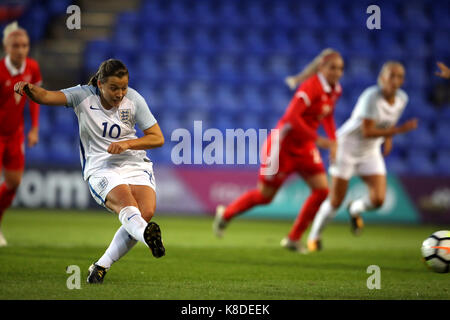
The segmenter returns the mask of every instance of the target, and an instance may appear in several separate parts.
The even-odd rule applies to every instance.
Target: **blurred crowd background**
[[[349,117],[359,95],[366,87],[375,84],[380,67],[385,61],[394,59],[403,62],[406,68],[406,81],[404,87],[410,98],[403,120],[410,117],[419,117],[420,123],[418,130],[394,139],[394,151],[387,159],[388,171],[397,174],[450,175],[450,83],[435,76],[437,60],[450,65],[450,0],[399,1],[321,0],[137,0],[125,1],[3,0],[0,6],[0,29],[15,19],[28,31],[31,39],[31,56],[40,63],[45,88],[59,89],[87,82],[102,61],[112,57],[123,60],[130,71],[130,86],[138,90],[146,99],[166,137],[166,146],[149,153],[155,163],[172,165],[170,135],[175,128],[185,128],[193,132],[193,120],[203,120],[203,129],[216,128],[221,130],[239,128],[272,129],[282,115],[294,93],[283,83],[286,76],[297,73],[324,48],[331,47],[342,52],[346,65],[342,80],[343,94],[337,105],[335,116],[338,126]],[[54,166],[79,166],[76,116],[63,108],[42,107],[40,117],[41,144],[27,151],[27,164]],[[381,10],[381,30],[369,30],[366,26],[367,6],[377,4]],[[81,8],[81,29],[69,30],[66,25],[67,7],[73,3]]]

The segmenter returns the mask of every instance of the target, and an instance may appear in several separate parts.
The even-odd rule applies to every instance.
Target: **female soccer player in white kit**
[[[160,228],[156,223],[150,222],[156,207],[155,179],[153,173],[153,164],[147,156],[145,150],[162,146],[164,142],[163,134],[143,97],[133,89],[128,87],[129,74],[126,67],[120,60],[110,59],[101,64],[95,76],[91,78],[88,85],[80,85],[59,91],[49,91],[26,82],[18,82],[13,90],[20,94],[26,93],[33,101],[44,105],[65,106],[73,109],[78,118],[80,141],[80,154],[83,176],[87,182],[91,193],[96,202],[113,212],[117,213],[122,224],[116,233],[110,245],[102,257],[89,267],[88,283],[102,283],[107,270],[139,241],[145,243],[151,250],[153,255],[158,258],[165,255],[165,249],[162,242]],[[143,137],[137,139],[135,127],[136,123],[144,133]]]
[[[395,126],[399,119],[408,101],[408,95],[400,88],[404,82],[405,70],[401,63],[390,60],[383,65],[378,78],[378,84],[370,87],[363,91],[358,100],[350,118],[340,127],[337,133],[338,148],[335,162],[330,165],[329,171],[332,177],[331,190],[328,199],[323,202],[316,216],[308,238],[308,251],[316,251],[321,249],[320,235],[324,227],[336,214],[345,197],[349,181],[353,175],[359,175],[369,188],[369,194],[363,197],[350,202],[348,208],[351,219],[352,232],[358,235],[363,227],[362,212],[380,208],[384,201],[386,190],[386,169],[383,157],[389,154],[392,148],[392,139],[394,135],[407,132],[417,127],[417,119],[408,120],[401,126]],[[383,155],[380,148],[384,141]]]

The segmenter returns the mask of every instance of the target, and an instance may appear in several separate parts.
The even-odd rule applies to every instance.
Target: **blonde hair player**
[[[221,205],[217,207],[213,228],[214,233],[218,236],[222,236],[231,219],[258,205],[264,205],[270,203],[285,180],[293,173],[299,174],[309,186],[311,193],[303,205],[289,233],[281,242],[282,247],[296,251],[303,251],[300,241],[302,234],[314,217],[321,203],[328,196],[328,183],[324,166],[317,147],[328,149],[330,153],[330,158],[334,158],[336,149],[335,136],[335,124],[333,114],[336,101],[341,96],[342,91],[339,81],[343,73],[344,62],[341,56],[337,51],[330,49],[324,49],[299,75],[294,76],[291,84],[295,86],[300,84],[287,108],[285,113],[276,126],[279,132],[279,148],[272,144],[272,136],[268,137],[263,148],[268,151],[262,156],[270,155],[270,162],[278,160],[278,172],[271,174],[263,174],[263,170],[260,171],[257,188],[242,195],[226,207]],[[318,126],[323,124],[327,137],[322,137],[317,134]],[[277,160],[271,157],[278,155]],[[260,167],[264,169],[264,164]]]
[[[21,95],[25,94],[36,102],[52,106],[66,106],[73,109],[78,118],[80,141],[80,154],[83,176],[88,184],[91,194],[98,204],[117,214],[122,225],[118,230],[103,256],[89,267],[88,283],[101,283],[112,264],[123,256],[139,241],[147,245],[156,258],[164,256],[165,252],[161,237],[160,227],[154,222],[149,222],[153,217],[156,206],[155,179],[153,169],[153,164],[147,156],[145,150],[160,147],[164,144],[164,138],[159,126],[143,97],[136,91],[128,86],[129,75],[126,67],[120,60],[110,59],[101,64],[96,74],[90,80],[88,85],[80,85],[59,91],[49,91],[26,82],[17,83],[14,90]],[[143,137],[137,139],[135,127],[136,123],[144,133]]]
[[[388,61],[382,67],[378,77],[378,85],[372,86],[363,91],[358,100],[350,118],[338,129],[337,138],[339,143],[335,162],[330,167],[329,171],[332,177],[330,195],[328,199],[323,202],[316,216],[308,238],[308,251],[316,251],[321,249],[321,233],[326,224],[333,218],[344,199],[346,194],[350,178],[355,175],[359,176],[368,187],[369,193],[364,197],[352,200],[347,207],[350,215],[352,233],[357,235],[361,232],[363,225],[363,220],[361,216],[363,212],[380,208],[384,202],[386,190],[386,170],[383,156],[387,156],[392,151],[392,136],[416,129],[418,123],[417,119],[412,119],[399,126],[395,126],[408,102],[408,95],[400,88],[404,82],[405,70],[401,63],[394,61]],[[383,155],[380,147],[383,143]]]
[[[40,68],[36,61],[28,57],[30,45],[27,31],[19,26],[17,22],[13,22],[4,27],[2,40],[6,55],[0,62],[0,174],[3,170],[4,181],[0,186],[0,223],[5,212],[11,205],[22,179],[25,165],[25,138],[24,113],[26,98],[14,93],[13,88],[18,81],[27,81],[34,84],[41,84]],[[31,122],[31,127],[26,136],[28,147],[32,147],[38,143],[39,137],[39,104],[29,100],[29,106]],[[7,246],[7,241],[0,229],[0,246]]]

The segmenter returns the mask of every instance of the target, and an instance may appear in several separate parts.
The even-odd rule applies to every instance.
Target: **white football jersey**
[[[101,103],[98,88],[88,85],[80,85],[73,87],[61,90],[65,95],[67,99],[67,107],[72,107],[78,118],[80,142],[80,157],[84,179],[87,181],[91,174],[100,169],[118,167],[126,165],[132,165],[144,161],[150,161],[147,156],[145,150],[127,150],[120,154],[111,154],[107,152],[109,145],[113,142],[138,138],[136,135],[135,125],[137,124],[141,130],[145,130],[156,124],[156,120],[150,111],[148,106],[144,99],[138,92],[131,88],[128,88],[127,93],[123,98],[119,106],[108,110],[104,108]]]
[[[346,146],[352,146],[351,150],[346,151],[356,156],[366,155],[378,150],[384,140],[384,137],[369,138],[365,138],[362,133],[361,125],[364,119],[370,119],[374,120],[377,128],[386,128],[395,126],[401,116],[408,101],[408,96],[402,89],[397,90],[394,104],[390,105],[384,98],[380,87],[375,85],[364,90],[358,99],[350,118],[338,129],[337,134],[338,142],[345,140]]]

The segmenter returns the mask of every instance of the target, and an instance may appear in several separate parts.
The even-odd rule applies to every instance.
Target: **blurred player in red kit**
[[[26,31],[18,26],[17,22],[13,22],[5,27],[3,34],[3,43],[6,55],[0,62],[0,170],[3,174],[4,179],[0,186],[0,225],[3,216],[7,208],[11,205],[18,187],[21,181],[24,169],[24,142],[25,138],[24,127],[24,111],[26,99],[13,91],[15,84],[20,81],[26,81],[36,84],[41,84],[41,76],[39,67],[36,61],[27,57],[29,52],[29,38]],[[29,147],[34,146],[39,140],[38,129],[39,105],[29,99],[30,114],[31,116],[31,128],[27,135],[27,142]],[[3,234],[0,229],[0,246],[6,246],[7,244]]]
[[[337,99],[341,96],[342,90],[339,81],[343,73],[344,62],[341,56],[337,51],[330,49],[325,49],[299,74],[286,79],[287,84],[293,89],[300,84],[285,113],[276,126],[279,132],[278,149],[276,153],[271,137],[266,139],[267,154],[271,158],[275,153],[278,157],[278,171],[273,174],[262,174],[260,169],[257,189],[252,190],[244,194],[228,206],[217,206],[216,217],[213,224],[213,229],[216,235],[221,237],[227,225],[232,218],[258,205],[264,205],[270,203],[285,180],[293,173],[299,174],[311,189],[311,193],[305,202],[287,237],[281,240],[281,245],[285,248],[298,251],[302,251],[300,240],[303,233],[313,219],[322,202],[328,197],[328,183],[325,169],[318,148],[329,149],[331,162],[335,157],[336,152],[335,123],[333,113]],[[323,125],[328,138],[318,136],[317,131],[320,124]]]

